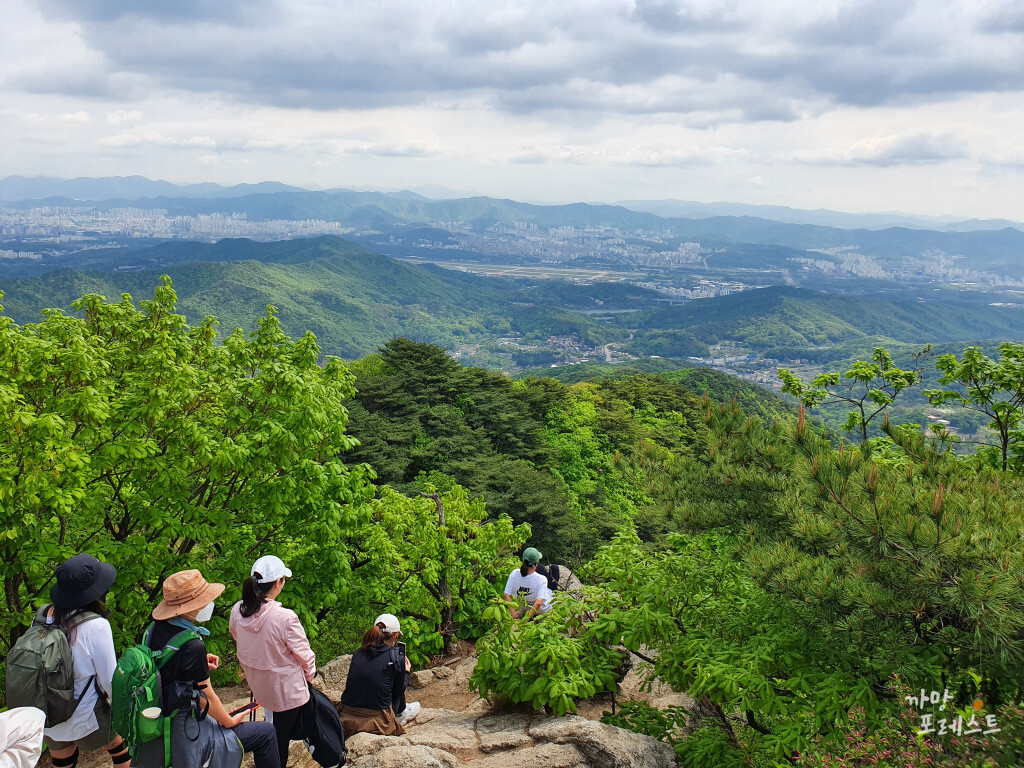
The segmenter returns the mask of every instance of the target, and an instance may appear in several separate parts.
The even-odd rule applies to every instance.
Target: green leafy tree
[[[783,383],[782,392],[793,395],[806,407],[811,408],[821,405],[844,404],[851,406],[847,419],[843,427],[848,433],[860,432],[862,444],[867,444],[869,424],[893,403],[900,392],[921,380],[921,369],[904,370],[895,366],[889,353],[882,347],[874,349],[871,361],[857,361],[845,372],[828,372],[817,375],[809,385],[787,369],[779,369],[778,374]]]
[[[959,360],[955,354],[940,355],[935,366],[941,373],[940,384],[955,387],[951,389],[928,389],[924,393],[932,404],[941,405],[952,402],[989,419],[988,425],[997,435],[998,464],[1005,470],[1012,465],[1016,469],[1024,468],[1024,433],[1021,429],[1021,421],[1024,416],[1024,344],[1007,342],[999,345],[999,358],[994,360],[985,355],[979,347],[967,347]]]
[[[783,758],[813,749],[838,749],[849,733],[844,729],[850,710],[858,706],[870,727],[894,715],[902,704],[888,686],[897,673],[912,687],[951,688],[964,704],[979,694],[994,705],[1019,702],[1024,692],[1024,557],[1016,543],[1024,531],[1021,482],[956,459],[920,432],[887,427],[887,434],[908,461],[886,464],[859,450],[836,449],[806,423],[764,426],[757,419],[744,419],[735,407],[709,408],[710,435],[701,454],[680,457],[649,451],[636,457],[658,481],[671,518],[686,535],[670,535],[665,549],[648,549],[627,529],[596,557],[587,576],[615,597],[606,616],[628,648],[651,648],[655,673],[680,690],[688,690],[701,704],[705,721],[716,726],[680,749],[681,763],[695,766],[712,758],[735,761],[735,752]],[[739,711],[746,723],[738,726],[728,714]]]
[[[512,618],[508,605],[497,597],[482,617],[495,628],[477,642],[478,661],[470,681],[470,686],[484,697],[493,696],[511,703],[529,703],[535,708],[548,707],[557,716],[576,711],[576,700],[589,698],[601,691],[614,690],[622,658],[621,652],[613,648],[604,623],[594,621],[588,605],[561,593],[549,612],[533,620]]]
[[[432,477],[443,489],[442,493],[430,482],[419,497],[403,497],[389,488],[382,489],[380,498],[371,503],[371,520],[353,537],[353,572],[345,591],[343,608],[355,614],[368,605],[377,613],[387,610],[402,617],[404,633],[414,659],[452,652],[457,639],[474,640],[484,631],[479,618],[516,561],[515,556],[530,536],[528,525],[515,526],[506,515],[489,520],[482,498],[470,499],[466,491],[441,475]]]
[[[293,343],[283,334],[272,307],[249,335],[237,329],[217,345],[214,317],[192,328],[175,311],[176,295],[165,278],[152,299],[135,306],[127,294],[113,304],[96,295],[85,296],[73,304],[81,318],[50,310],[39,324],[18,326],[0,315],[0,490],[0,574],[3,578],[5,610],[0,613],[0,645],[12,642],[38,605],[46,601],[56,565],[73,553],[86,550],[116,565],[119,577],[111,594],[118,644],[135,642],[168,574],[192,566],[229,585],[224,603],[236,598],[252,561],[269,550],[283,556],[297,575],[285,597],[315,632],[314,616],[335,600],[346,560],[345,537],[366,521],[365,501],[373,494],[366,466],[347,467],[340,456],[356,442],[346,432],[346,402],[354,393],[353,378],[339,359],[322,359],[312,333]],[[224,630],[225,618],[216,615],[213,629]]]

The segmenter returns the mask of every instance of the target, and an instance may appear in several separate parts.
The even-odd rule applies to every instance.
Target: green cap
[[[542,557],[541,552],[535,548],[531,547],[523,551],[522,560],[525,562],[534,565],[538,563]]]

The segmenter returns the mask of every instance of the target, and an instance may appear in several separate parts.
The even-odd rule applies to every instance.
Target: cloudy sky
[[[540,202],[663,198],[1024,219],[1024,4],[1016,0],[547,0],[537,2],[338,0],[1,0],[0,19],[0,175],[98,176],[138,174],[179,183],[281,181],[306,187],[415,188],[425,185]]]

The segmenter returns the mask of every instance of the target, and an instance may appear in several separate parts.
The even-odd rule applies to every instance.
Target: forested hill
[[[571,309],[630,305],[653,306],[656,292],[616,282],[585,286],[558,281],[517,281],[483,277],[428,265],[410,265],[334,237],[321,238],[263,243],[246,240],[223,240],[215,244],[171,243],[136,251],[131,263],[159,265],[159,269],[120,272],[65,270],[3,281],[5,311],[18,323],[38,322],[42,309],[53,307],[69,310],[70,302],[89,292],[111,298],[127,292],[137,300],[151,296],[161,274],[170,275],[179,298],[179,308],[194,324],[207,315],[217,315],[223,331],[252,326],[270,304],[278,308],[284,329],[295,337],[312,330],[326,353],[352,358],[372,352],[391,337],[406,336],[451,347],[461,340],[481,340],[514,331],[543,338],[553,333],[597,333],[598,323]]]
[[[117,255],[131,270],[60,270],[30,277],[3,280],[5,311],[18,323],[36,322],[46,307],[68,308],[73,300],[89,292],[113,298],[127,292],[137,300],[150,296],[162,273],[172,277],[181,310],[193,324],[210,314],[218,316],[222,333],[252,325],[269,304],[278,308],[285,331],[294,337],[313,330],[326,353],[351,358],[369,354],[393,336],[404,336],[454,349],[461,344],[495,345],[500,336],[520,337],[528,350],[544,352],[549,337],[576,337],[590,349],[611,343],[629,355],[682,358],[708,355],[708,345],[723,340],[737,341],[749,350],[783,358],[804,356],[808,349],[875,337],[910,343],[1020,338],[1024,322],[1022,309],[961,302],[950,291],[929,302],[826,294],[785,287],[758,289],[712,299],[666,305],[661,294],[623,282],[573,283],[560,280],[502,279],[397,261],[334,236],[264,243],[234,238],[211,244],[174,242]],[[584,312],[631,309],[604,321]],[[99,254],[97,265],[114,256]],[[503,367],[508,363],[492,360],[486,364]]]
[[[404,334],[446,342],[459,335],[486,331],[479,323],[493,306],[507,307],[514,285],[464,274],[411,266],[336,238],[324,238],[258,244],[248,240],[224,240],[210,246],[187,243],[168,244],[144,251],[155,262],[172,264],[158,271],[146,270],[116,273],[66,270],[4,282],[4,305],[9,315],[20,323],[36,321],[45,307],[67,308],[74,299],[89,292],[113,298],[127,292],[137,299],[150,297],[161,273],[170,275],[179,298],[179,308],[194,324],[207,315],[217,315],[223,330],[252,326],[270,304],[278,308],[286,332],[296,337],[311,329],[327,353],[353,358],[373,351],[389,337]]]
[[[580,564],[628,518],[640,520],[646,536],[655,538],[666,532],[668,523],[661,513],[641,512],[648,495],[616,468],[616,457],[633,453],[644,442],[688,454],[706,438],[704,392],[725,403],[736,399],[746,412],[771,420],[796,418],[796,410],[771,392],[715,371],[695,370],[654,375],[632,371],[590,369],[591,379],[571,386],[550,378],[529,377],[517,383],[503,375],[459,364],[438,347],[399,338],[389,341],[378,353],[353,363],[357,393],[349,407],[349,432],[361,442],[347,455],[352,461],[368,463],[377,473],[377,482],[411,494],[436,475],[455,478],[464,488],[483,497],[492,515],[504,513],[532,526],[535,544],[557,561]]]
[[[769,421],[789,415],[796,416],[796,406],[773,391],[721,371],[698,365],[680,365],[664,359],[654,358],[618,365],[584,364],[545,369],[535,369],[519,374],[520,378],[546,377],[571,385],[589,382],[603,382],[620,381],[637,376],[656,377],[664,381],[680,385],[699,396],[706,394],[717,403],[736,403],[746,414],[759,417]]]
[[[787,347],[797,351],[811,347],[834,344],[865,336],[881,336],[898,341],[914,343],[956,341],[991,338],[1019,339],[1024,328],[1024,310],[955,301],[930,302],[886,299],[881,297],[825,294],[803,289],[778,286],[735,294],[713,300],[673,305],[617,321],[643,329],[675,329],[688,332],[706,343],[720,339],[742,340],[750,348],[772,352]]]

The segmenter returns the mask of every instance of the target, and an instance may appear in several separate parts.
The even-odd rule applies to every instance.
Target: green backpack
[[[163,713],[160,671],[183,645],[192,639],[201,639],[195,630],[185,630],[175,635],[162,649],[156,650],[149,647],[148,642],[155,625],[151,623],[145,633],[141,643],[127,650],[119,659],[112,682],[111,724],[114,731],[123,738],[133,756],[140,744],[164,737],[164,766],[170,765],[170,746],[171,722],[176,711],[166,716]]]
[[[6,701],[9,708],[28,706],[43,710],[46,714],[45,727],[51,727],[69,720],[77,708],[81,697],[75,698],[72,656],[67,634],[85,622],[100,617],[92,611],[82,611],[72,616],[63,627],[45,622],[50,605],[38,610],[30,626],[17,641],[6,658]],[[95,680],[94,675],[83,690],[83,694]]]

